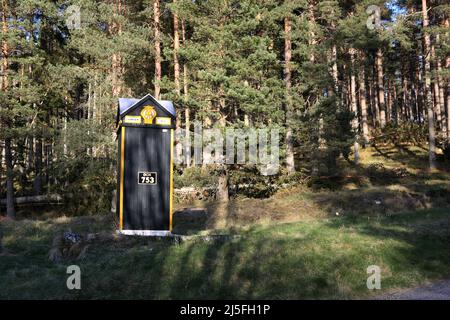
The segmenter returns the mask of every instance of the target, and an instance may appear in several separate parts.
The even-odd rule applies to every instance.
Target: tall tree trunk
[[[434,110],[436,117],[436,126],[441,129],[442,133],[446,135],[445,128],[447,126],[442,126],[442,111],[444,108],[444,118],[445,116],[445,108],[442,107],[442,103],[440,94],[439,81],[438,70],[439,72],[438,61],[439,60],[436,56],[435,47],[434,43],[431,43],[431,60],[433,64],[434,68],[433,87]]]
[[[340,86],[340,98],[343,104],[346,105],[347,105],[348,101],[348,87],[349,79],[348,81],[347,76],[346,72],[347,72],[346,66],[344,63],[342,66]]]
[[[154,91],[154,95],[156,99],[160,99],[160,84],[162,72],[161,65],[161,51],[160,28],[160,0],[154,0],[153,4],[154,32],[154,38],[155,60],[155,68]]]
[[[310,0],[308,4],[308,9],[307,17],[308,15],[309,32],[309,36],[308,43],[310,51],[310,55],[309,59],[311,63],[314,63],[316,59],[315,58],[315,47],[317,43],[315,32],[314,33],[315,21],[314,8],[316,4],[314,0]]]
[[[186,61],[183,64],[183,89],[185,109],[185,142],[186,166],[189,167],[191,166],[191,147],[190,126],[190,111],[188,105],[188,96],[189,98],[188,91],[188,67]],[[185,21],[183,20],[181,21],[182,33],[182,39],[183,45],[185,48],[187,44],[186,41],[186,30]]]
[[[413,103],[411,107],[411,111],[412,119],[416,120],[419,123],[421,123],[420,104],[421,99],[419,95],[421,91],[419,82],[421,81],[419,75],[417,75],[416,71],[417,68],[415,62],[414,63],[411,67],[410,72],[410,80],[409,80]]]
[[[392,88],[392,82],[390,78],[388,78],[387,83],[387,94],[386,113],[386,121],[389,122],[391,121],[392,115],[392,107],[393,103],[392,96],[393,89]]]
[[[286,135],[285,139],[286,147],[286,168],[289,174],[294,173],[295,171],[294,155],[293,138],[293,134],[290,122],[292,118],[293,114],[292,108],[291,89],[291,59],[292,55],[291,32],[291,24],[290,19],[286,17],[284,20],[284,63],[285,61],[284,70],[284,78],[286,93]]]
[[[355,117],[352,120],[352,128],[355,132],[354,153],[354,160],[355,164],[359,164],[359,159],[360,158],[359,151],[359,143],[358,141],[359,137],[358,133],[359,129],[358,120],[358,111],[356,97],[356,83],[355,56],[355,52],[356,52],[354,48],[350,48],[349,51],[351,63],[350,72],[350,102],[351,110]]]
[[[447,78],[446,96],[447,116],[447,140],[450,145],[450,80],[448,76]],[[447,56],[445,60],[445,66],[447,70],[450,70],[450,54]],[[448,31],[450,28],[450,22],[449,18],[446,18],[444,24]]]
[[[35,170],[35,174],[33,184],[33,193],[36,195],[40,195],[42,192],[42,155],[43,151],[42,138],[38,136],[35,140],[35,164],[34,166]]]
[[[179,21],[177,13],[173,11],[173,28],[174,38],[173,42],[174,48],[173,54],[174,64],[174,79],[175,91],[178,101],[181,95],[180,78],[180,69],[179,58],[178,58],[180,46],[179,29]],[[178,134],[175,143],[175,151],[177,159],[181,160],[183,146],[180,140],[180,136]],[[181,128],[181,116],[178,116],[176,120],[176,130],[179,132]],[[173,1],[176,3],[176,0]]]
[[[383,128],[386,124],[386,115],[385,94],[384,83],[383,60],[383,54],[380,48],[377,51],[376,56],[377,78],[378,92],[379,114],[380,126]]]
[[[35,136],[31,135],[27,138],[27,146],[28,150],[27,155],[27,169],[28,173],[32,171],[34,166],[33,164],[34,154],[34,137]]]
[[[121,94],[123,89],[122,87],[123,65],[122,57],[119,53],[115,52],[112,55],[112,93],[113,97],[119,97]],[[116,36],[122,34],[122,27],[121,23],[114,20],[110,27],[109,31],[111,35]],[[123,8],[122,0],[115,0],[113,7],[113,12],[115,16],[121,16]]]
[[[50,174],[50,167],[51,163],[50,152],[50,145],[48,139],[44,139],[43,148],[43,154],[44,160],[43,158],[44,168],[43,177],[44,179],[43,184],[47,186],[47,190],[48,190],[49,184],[50,178],[49,180]]]
[[[5,153],[6,175],[6,195],[7,217],[14,219],[16,215],[14,205],[14,190],[13,181],[14,177],[13,170],[12,147],[12,140],[8,132],[5,138]],[[9,11],[7,0],[2,0],[1,20],[2,24],[2,33],[4,37],[2,43],[2,72],[3,70],[2,79],[2,91],[6,93],[9,89],[9,82],[7,74],[9,67],[9,62],[8,62],[10,50],[7,40],[8,27],[7,20],[7,15]],[[10,124],[8,120],[5,122],[0,123],[3,131],[3,126],[8,131],[10,128]]]
[[[430,169],[435,169],[436,167],[435,126],[434,121],[434,114],[432,102],[431,91],[430,66],[430,36],[428,32],[428,26],[429,24],[427,8],[427,0],[422,0],[423,33],[424,42],[423,47],[423,54],[425,62],[424,67],[424,74],[425,82],[424,86],[425,94],[425,106],[427,111],[428,117],[429,145],[429,165]]]
[[[92,117],[94,123],[96,122],[99,117],[99,111],[97,105],[97,89],[98,91],[97,82],[97,75],[94,76],[94,81],[92,91],[92,112],[91,119]],[[92,149],[92,154],[93,158],[97,157],[99,147],[93,146]],[[67,120],[67,114],[66,116],[66,122]]]
[[[361,112],[361,119],[363,138],[364,144],[367,144],[369,141],[369,132],[367,114],[366,92],[365,75],[365,69],[364,64],[361,64],[361,66],[359,74],[359,96]],[[362,52],[360,61],[364,61],[364,55]]]
[[[338,94],[339,86],[338,79],[338,75],[337,56],[337,48],[335,44],[333,44],[332,49],[332,74],[334,86],[334,90],[336,94]]]
[[[377,76],[376,66],[372,71],[372,81],[371,92],[373,103],[373,111],[372,109],[373,117],[374,121],[373,122],[374,127],[378,127],[380,120],[380,112],[378,94]]]
[[[228,178],[229,180],[228,172],[226,168],[226,165],[221,165],[219,169],[218,180],[217,199],[221,202],[228,202],[229,200],[229,183]]]
[[[441,126],[443,133],[444,140],[448,135],[448,131],[447,122],[448,122],[447,117],[445,110],[445,106],[444,89],[443,80],[441,75],[442,69],[441,61],[440,60],[438,56],[437,61],[437,66],[436,64],[437,72],[437,80],[438,86],[440,105],[441,103],[441,113],[442,117],[441,121]]]
[[[398,125],[399,111],[398,94],[398,90],[396,82],[394,81],[393,87],[392,89],[393,107],[393,111],[394,121],[396,125]]]
[[[405,121],[409,120],[408,115],[408,109],[410,106],[410,102],[408,89],[407,78],[402,71],[402,102],[400,112],[400,121]]]
[[[16,215],[14,204],[14,191],[13,180],[14,176],[13,171],[13,165],[11,140],[10,136],[5,139],[5,147],[6,173],[7,177],[6,184],[6,197],[7,217],[12,218],[10,219],[15,219]]]
[[[179,31],[179,21],[178,16],[176,12],[173,12],[173,28],[174,38],[173,42],[174,48],[173,54],[174,64],[174,80],[175,90],[177,97],[179,97],[181,92],[180,85],[180,69],[179,58],[178,58],[180,46]],[[177,2],[174,0],[174,4],[175,3]]]
[[[91,112],[92,106],[91,108],[92,96],[92,86],[91,81],[89,81],[88,86],[88,93],[86,109],[86,120],[87,118],[89,125],[93,124],[93,122],[91,119]],[[92,148],[88,146],[87,150],[87,154],[88,156],[92,156],[93,155]],[[66,151],[67,146],[64,140],[64,155],[66,154],[67,150]],[[88,128],[87,133],[89,137],[92,133],[90,129],[91,128]],[[66,123],[64,123],[64,130],[66,130]]]
[[[368,122],[369,120],[369,116],[370,114],[371,124],[373,128],[375,123],[374,118],[375,118],[374,111],[374,103],[373,87],[371,79],[370,70],[371,69],[367,69],[368,72],[366,74],[367,79],[366,83],[367,95],[368,101],[367,99],[367,104]]]
[[[63,136],[63,155],[66,156],[68,155],[68,151],[67,136],[68,136],[67,131],[68,133],[67,126],[68,117],[67,114],[67,110],[64,110],[63,128],[62,132]],[[42,142],[40,142],[41,144],[39,148],[40,148],[40,154],[42,157]],[[35,142],[38,143],[38,141]],[[68,107],[67,104],[66,106]],[[37,138],[36,140],[38,140]],[[89,132],[88,133],[89,135]]]
[[[338,95],[339,86],[338,79],[338,75],[337,54],[337,47],[335,43],[333,43],[331,49],[331,73],[333,80],[333,89],[335,94]],[[331,21],[330,28],[331,32],[335,32],[336,28],[335,23],[334,21]]]
[[[4,38],[2,42],[2,57],[3,55],[2,62],[2,89],[5,93],[8,90],[9,84],[7,73],[8,73],[9,64],[8,59],[9,61],[9,45],[7,41],[8,26],[7,19],[7,14],[9,10],[7,0],[2,0],[1,20],[2,24],[2,33]]]

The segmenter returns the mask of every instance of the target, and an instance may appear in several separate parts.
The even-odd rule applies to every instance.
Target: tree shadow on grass
[[[450,235],[448,216],[441,213],[435,216],[428,212],[412,216],[402,215],[368,220],[362,217],[353,217],[330,219],[311,225],[305,222],[291,224],[287,223],[263,227],[253,227],[241,232],[241,238],[229,241],[188,241],[181,243],[152,239],[141,239],[121,244],[105,243],[91,248],[85,260],[76,262],[81,267],[83,274],[83,290],[73,294],[65,288],[66,273],[63,267],[50,264],[46,259],[45,250],[35,252],[32,261],[27,253],[17,258],[11,257],[8,266],[16,269],[15,287],[7,289],[3,297],[56,298],[171,299],[249,299],[348,298],[365,291],[366,265],[381,262],[390,267],[391,275],[383,278],[383,285],[396,286],[405,284],[395,279],[397,272],[404,272],[399,268],[411,268],[411,273],[425,277],[439,276],[450,269],[450,254],[448,246]],[[28,245],[39,246],[49,245],[47,238],[36,238],[37,243]],[[37,267],[42,278],[37,279],[33,276]],[[44,292],[41,288],[51,285],[56,285]],[[27,263],[32,263],[35,269],[30,269]],[[25,237],[33,238],[25,232]],[[353,237],[363,235],[363,239]]]
[[[324,222],[324,227],[308,229],[306,222],[296,229],[298,224],[285,224],[268,227],[253,227],[240,233],[242,237],[234,241],[189,241],[178,244],[163,244],[153,253],[140,253],[135,260],[137,275],[131,274],[123,280],[133,283],[137,290],[133,292],[125,287],[115,293],[114,297],[166,299],[247,299],[350,298],[361,292],[367,294],[365,283],[367,278],[366,269],[368,265],[380,263],[389,268],[390,274],[383,276],[383,287],[407,286],[424,279],[440,276],[450,270],[450,251],[448,247],[450,232],[447,227],[436,227],[435,223],[448,223],[442,215],[422,221],[420,212],[413,215],[396,215],[388,218],[383,214],[370,220],[365,217],[348,217],[332,219]],[[229,210],[219,219],[225,219],[225,225],[234,219],[234,210]],[[368,247],[352,240],[349,234],[364,237]],[[398,191],[391,191],[392,203],[398,201]],[[339,194],[340,202],[351,202],[352,198],[342,198]],[[426,217],[428,211],[424,211],[422,219]],[[210,216],[211,223],[218,222]],[[141,267],[144,259],[147,267]],[[202,220],[201,226],[209,225]],[[372,245],[371,240],[379,242]],[[120,262],[115,268],[121,268]],[[395,278],[400,273],[400,279]],[[407,277],[412,274],[412,280]],[[411,269],[405,272],[404,268]]]
[[[173,266],[176,275],[171,282],[169,298],[180,299],[282,299],[311,298],[325,296],[333,296],[337,285],[334,278],[329,277],[328,272],[332,272],[333,264],[329,265],[325,270],[316,270],[315,274],[312,274],[311,265],[312,259],[308,259],[309,253],[305,252],[293,257],[287,252],[285,248],[300,247],[310,239],[298,239],[294,241],[287,239],[272,239],[268,237],[259,237],[251,238],[247,237],[238,241],[212,244],[204,244],[194,243],[188,244],[184,253]],[[199,248],[203,249],[201,256],[195,254]],[[253,231],[249,231],[248,236],[252,236]]]
[[[415,185],[410,188],[404,187],[396,189],[370,189],[362,191],[358,190],[350,190],[331,193],[316,193],[311,196],[317,206],[326,212],[333,215],[337,212],[341,215],[353,215],[355,216],[367,214],[371,214],[382,215],[408,211],[412,211],[431,208],[446,207],[450,206],[450,198],[448,195],[448,187],[445,185],[436,185],[429,188],[425,188],[420,185]]]
[[[385,286],[393,286],[412,285],[407,281],[434,279],[450,276],[450,246],[450,226],[449,213],[439,209],[435,215],[433,210],[426,210],[421,213],[401,215],[369,220],[358,218],[331,219],[327,226],[334,229],[353,228],[360,235],[369,236],[375,240],[381,240],[383,244],[392,241],[396,241],[396,245],[389,250],[379,259],[379,263],[386,265],[389,269],[389,273],[384,275]],[[400,273],[408,274],[418,279],[398,279]],[[376,248],[375,241],[371,247]]]
[[[367,277],[366,268],[372,264],[379,264],[385,268],[383,276],[383,286],[389,287],[406,286],[450,272],[450,249],[448,245],[450,238],[450,224],[442,216],[424,221],[405,217],[383,218],[370,221],[354,218],[332,219],[325,225],[327,229],[316,230],[312,232],[300,229],[296,233],[288,232],[288,236],[266,229],[268,233],[264,238],[259,235],[265,229],[254,229],[249,231],[245,238],[235,242],[209,244],[187,243],[184,252],[172,266],[175,276],[170,283],[169,298],[208,299],[256,299],[267,298],[278,299],[341,298],[358,297],[358,293],[369,294],[365,286]],[[356,238],[348,238],[349,234],[363,236],[366,246],[358,242]],[[445,224],[436,229],[436,223]],[[338,237],[342,232],[343,238]]]

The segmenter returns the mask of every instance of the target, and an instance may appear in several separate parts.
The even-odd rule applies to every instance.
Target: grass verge
[[[116,243],[100,243],[89,246],[86,257],[80,261],[66,261],[61,264],[53,264],[46,258],[54,233],[60,230],[71,230],[78,232],[113,229],[107,216],[50,219],[42,221],[28,220],[3,222],[5,235],[4,243],[8,253],[0,257],[0,299],[82,299],[103,299],[108,298],[133,299],[208,299],[219,298],[280,299],[328,299],[364,298],[393,289],[410,287],[439,278],[450,276],[450,213],[448,209],[428,209],[391,216],[363,216],[333,217],[271,225],[258,225],[240,231],[241,239],[220,243],[189,242],[178,244],[140,239]],[[82,272],[82,289],[70,291],[66,287],[66,267],[71,264],[80,265]],[[380,265],[382,290],[370,291],[366,288],[366,268],[370,265]]]

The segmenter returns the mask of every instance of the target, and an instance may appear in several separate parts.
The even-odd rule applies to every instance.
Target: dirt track
[[[384,295],[376,298],[382,300],[450,300],[450,280],[443,280],[436,283],[399,292]]]

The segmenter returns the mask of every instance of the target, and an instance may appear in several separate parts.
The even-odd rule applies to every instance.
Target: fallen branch
[[[63,200],[62,196],[58,194],[46,194],[48,195],[27,196],[19,197],[15,197],[14,200],[14,204],[19,205],[40,204],[62,204]],[[0,201],[0,205],[5,206],[6,206],[6,199],[1,199]]]

